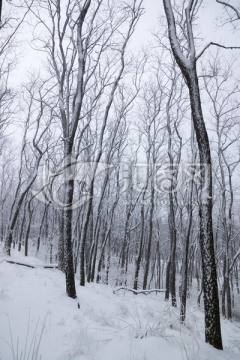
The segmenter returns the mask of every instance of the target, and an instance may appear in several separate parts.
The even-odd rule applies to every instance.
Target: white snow
[[[112,288],[104,285],[89,284],[85,287],[79,287],[76,279],[78,297],[77,301],[67,297],[65,293],[65,275],[56,269],[45,269],[39,266],[33,269],[1,261],[0,266],[0,360],[30,360],[34,359],[51,360],[176,360],[205,360],[239,360],[240,352],[240,323],[231,323],[222,319],[223,340],[225,351],[219,351],[204,342],[204,315],[193,303],[188,306],[187,320],[186,325],[179,325],[179,309],[174,309],[164,301],[164,294],[157,293],[135,295],[128,292],[121,291],[114,294]],[[40,261],[34,258],[28,258],[26,262],[37,265],[41,265]],[[31,353],[31,348],[35,349],[35,357]],[[81,309],[76,306],[79,300]]]

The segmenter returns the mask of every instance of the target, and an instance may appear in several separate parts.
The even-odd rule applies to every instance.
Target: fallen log
[[[58,265],[54,265],[48,264],[50,265],[43,265],[42,267],[46,269],[49,269],[54,268],[52,269],[57,268],[58,268]]]
[[[15,261],[11,260],[5,260],[7,263],[19,265],[32,268],[36,268],[34,267],[36,266],[28,264]]]
[[[40,268],[51,269],[58,268],[58,265],[56,264],[32,264],[24,262],[22,262],[18,260],[8,259],[4,258],[0,260],[0,262],[4,262],[4,261],[11,264],[14,264],[31,268]]]

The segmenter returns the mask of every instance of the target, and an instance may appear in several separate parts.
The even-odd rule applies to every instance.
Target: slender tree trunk
[[[176,283],[175,285],[176,279],[176,231],[175,218],[175,214],[173,200],[173,195],[174,194],[170,193],[170,209],[169,220],[171,239],[171,250],[170,254],[169,271],[169,291],[171,295],[172,302],[172,306],[175,307],[177,306],[176,297]]]
[[[23,214],[23,217],[21,223],[19,238],[18,247],[18,251],[21,252],[22,243],[22,239],[23,237],[25,224],[26,212],[26,202],[25,202]]]
[[[75,279],[73,259],[72,242],[72,210],[74,187],[74,182],[71,165],[70,164],[72,152],[72,149],[69,149],[67,145],[65,161],[69,162],[66,165],[66,170],[65,193],[64,195],[66,208],[64,210],[64,251],[65,265],[66,287],[66,291],[68,296],[72,298],[76,298]]]
[[[166,280],[165,285],[166,289],[165,294],[165,300],[167,301],[169,300],[170,288],[170,284],[169,280],[170,276],[170,258],[167,262],[166,271]]]
[[[149,232],[146,257],[146,262],[144,275],[143,284],[143,289],[144,291],[147,287],[148,275],[149,274],[150,260],[152,244],[153,223],[154,202],[154,185],[152,184],[151,194],[151,198],[149,220]]]
[[[83,229],[82,242],[81,241],[80,256],[80,286],[85,286],[85,255],[87,236],[88,226],[90,221],[91,211],[92,213],[93,200],[94,178],[91,183],[90,190],[90,197],[88,201],[87,212],[85,221]]]
[[[189,261],[189,247],[191,235],[192,225],[193,208],[192,204],[195,169],[192,169],[189,195],[187,200],[188,202],[187,206],[188,212],[188,220],[186,236],[185,241],[183,254],[182,271],[181,294],[180,316],[180,320],[182,323],[185,321],[186,313],[187,289],[188,289],[188,277],[189,265],[188,267]],[[192,126],[191,143],[192,159],[191,159],[193,163],[196,161],[196,157],[194,153],[194,137],[193,128]]]
[[[144,204],[142,204],[141,209],[141,229],[139,245],[138,254],[135,263],[135,271],[133,288],[134,290],[138,290],[138,283],[140,267],[142,258],[143,248],[144,230],[144,224],[145,226],[144,217]]]
[[[65,264],[64,245],[64,216],[65,218],[64,210],[59,210],[59,230],[58,249],[58,267],[61,271],[65,272]]]
[[[200,222],[200,245],[202,261],[203,284],[204,296],[205,322],[205,341],[218,349],[222,349],[222,343],[220,321],[218,292],[217,275],[215,260],[212,219],[212,179],[211,158],[209,141],[202,110],[196,63],[197,59],[194,41],[193,28],[193,23],[195,7],[193,1],[189,1],[185,11],[185,27],[187,39],[188,55],[184,54],[178,37],[173,9],[170,0],[163,0],[164,8],[168,24],[168,35],[173,55],[184,77],[189,91],[189,95],[192,117],[199,151],[200,165],[202,166],[201,187],[201,195],[199,212]]]
[[[196,68],[196,63],[191,72],[185,75],[188,84],[191,107],[193,121],[198,145],[199,150],[200,164],[203,168],[201,182],[201,194],[199,214],[200,216],[200,246],[202,258],[203,285],[204,295],[205,321],[205,335],[206,341],[218,349],[222,349],[221,329],[220,325],[219,302],[218,294],[217,275],[215,259],[213,235],[212,220],[212,174],[210,149],[207,131],[205,125],[202,112],[199,88],[197,73]]]
[[[109,281],[109,272],[110,268],[111,254],[111,245],[110,247],[111,239],[109,235],[108,244],[107,259],[106,274],[105,280],[105,284],[108,285]]]
[[[188,223],[187,232],[185,241],[185,245],[183,257],[182,272],[181,295],[180,315],[180,319],[182,323],[185,321],[186,313],[186,302],[187,298],[188,278],[188,271],[189,251],[189,247],[191,230],[192,222],[192,207],[190,207]],[[192,201],[191,196],[189,200],[190,201]]]
[[[29,215],[28,224],[26,232],[25,241],[25,245],[24,252],[25,256],[28,256],[29,238],[31,226],[32,217],[33,213],[33,209],[31,209],[31,199],[28,204],[28,209]]]

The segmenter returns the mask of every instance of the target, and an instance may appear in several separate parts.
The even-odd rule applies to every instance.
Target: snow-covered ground
[[[137,295],[119,290],[115,295],[112,288],[104,285],[88,284],[84,287],[77,286],[78,300],[72,300],[66,296],[64,275],[56,269],[42,269],[40,261],[34,258],[25,258],[25,263],[36,264],[37,268],[32,268],[6,263],[3,258],[0,264],[0,360],[7,360],[91,360],[186,360],[240,360],[240,323],[231,323],[222,319],[224,351],[216,350],[204,342],[204,317],[202,311],[189,304],[186,325],[180,326],[178,321],[179,309],[174,309],[164,301],[164,294]]]

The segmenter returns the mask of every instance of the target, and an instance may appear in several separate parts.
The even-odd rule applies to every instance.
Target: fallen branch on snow
[[[113,290],[114,295],[117,291],[123,290],[131,292],[135,294],[135,295],[142,294],[147,295],[153,292],[160,293],[164,292],[164,294],[166,290],[164,289],[158,289],[142,290],[135,290],[130,288],[124,287],[120,287]]]
[[[24,263],[22,263],[10,260],[5,260],[6,262],[12,264],[21,265],[26,267],[35,268],[35,266],[33,265],[28,264]]]
[[[4,258],[0,260],[0,263],[5,261],[6,262],[12,264],[14,264],[31,268],[43,268],[47,269],[58,268],[58,265],[56,264],[31,264],[26,262],[22,262],[18,260],[13,260]]]

